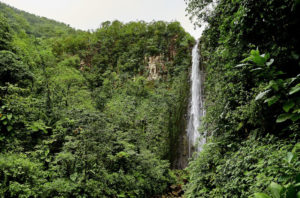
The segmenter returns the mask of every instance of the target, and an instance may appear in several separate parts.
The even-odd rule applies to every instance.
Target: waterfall
[[[191,158],[193,151],[197,152],[202,150],[203,144],[205,144],[205,137],[200,136],[198,130],[201,125],[201,118],[205,113],[203,105],[202,84],[203,79],[203,71],[200,70],[199,58],[199,52],[198,48],[199,42],[198,40],[192,51],[192,70],[190,79],[191,81],[191,94],[188,115],[188,125],[186,130],[188,139],[189,158],[190,156]]]

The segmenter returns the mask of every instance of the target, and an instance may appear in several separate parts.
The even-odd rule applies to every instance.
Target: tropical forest
[[[202,31],[200,37],[196,37],[187,31],[179,21],[166,21],[162,20],[122,22],[122,19],[100,21],[97,29],[83,30],[55,20],[27,12],[0,1],[0,198],[45,198],[106,198],[268,198],[300,198],[300,0],[181,0],[184,4],[185,13],[197,31]]]

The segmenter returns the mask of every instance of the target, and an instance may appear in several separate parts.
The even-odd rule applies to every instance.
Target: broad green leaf
[[[300,108],[296,109],[295,110],[294,108],[293,113],[300,113]]]
[[[9,132],[14,128],[12,126],[7,126],[7,131]]]
[[[260,55],[266,59],[266,61],[270,58],[270,54],[268,53],[266,54],[265,54]]]
[[[264,66],[264,65],[269,58],[269,54],[264,54],[260,55],[258,48],[257,50],[251,50],[250,54],[251,55],[242,61],[243,62],[247,61],[251,61],[253,62],[257,65],[260,66]]]
[[[35,132],[42,131],[45,133],[47,133],[47,130],[46,129],[50,127],[44,126],[46,125],[42,122],[44,121],[39,120],[32,123],[32,124],[28,126],[28,128]]]
[[[244,123],[242,122],[240,122],[239,125],[238,125],[236,130],[240,130],[244,125]]]
[[[259,66],[263,66],[265,64],[266,60],[266,58],[262,56],[258,55],[255,55],[252,57],[252,61]]]
[[[71,175],[70,176],[71,181],[75,182],[77,178],[78,174],[76,173],[75,173]]]
[[[294,107],[295,104],[294,101],[288,101],[283,105],[283,109],[285,112],[289,112],[289,110],[293,107]]]
[[[300,114],[296,113],[298,114],[293,114],[291,118],[292,121],[295,122],[300,119]]]
[[[288,163],[292,163],[291,162],[295,157],[295,155],[291,152],[290,151],[287,155],[287,159]]]
[[[125,193],[121,192],[123,193],[117,195],[118,197],[119,198],[125,198],[126,197]]]
[[[1,119],[0,120],[2,120],[6,119],[6,115],[2,115]]]
[[[294,94],[300,91],[300,83],[290,89],[289,94],[290,95]]]
[[[255,50],[251,50],[250,54],[253,55],[259,55],[259,49],[258,48]]]
[[[292,114],[284,113],[286,114],[280,114],[277,118],[276,122],[279,123],[283,122],[291,118],[292,116]]]
[[[269,82],[269,86],[271,87],[276,91],[280,90],[279,89],[278,83],[276,81],[272,80]]]
[[[245,171],[244,174],[246,176],[250,175],[252,173],[249,171]]]
[[[44,154],[46,157],[49,153],[50,151],[51,150],[47,149]]]
[[[38,127],[33,125],[34,126],[31,126],[29,127],[33,130],[31,131],[38,132],[39,130],[39,128]]]
[[[279,75],[286,74],[282,71],[278,71],[273,74]]]
[[[259,100],[265,96],[269,91],[270,93],[270,89],[267,90],[262,92],[261,92],[256,96],[255,100]]]
[[[129,157],[129,154],[123,151],[122,151],[118,153],[117,152],[117,157],[122,158],[124,157],[125,158]]]
[[[255,198],[273,198],[264,193],[256,193],[254,194]]]
[[[264,102],[269,104],[267,105],[270,106],[277,102],[279,100],[280,96],[272,96],[271,98],[267,98]]]
[[[12,116],[12,114],[8,114],[7,117],[8,120],[11,120]]]
[[[292,150],[293,153],[300,152],[300,143],[296,143],[298,144],[295,144]],[[298,175],[299,177],[299,183],[300,181],[300,174]]]
[[[271,193],[273,197],[274,198],[280,198],[280,195],[283,189],[284,188],[280,185],[274,182],[272,182],[269,186],[268,188]]]

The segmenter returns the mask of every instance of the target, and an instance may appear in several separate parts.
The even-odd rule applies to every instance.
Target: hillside
[[[174,146],[181,131],[177,126],[181,121],[188,95],[188,75],[191,59],[190,51],[195,41],[177,22],[166,23],[161,21],[149,23],[141,22],[122,23],[117,21],[103,23],[94,33],[74,30],[63,24],[20,11],[1,4],[0,33],[1,38],[0,53],[1,98],[0,123],[1,132],[0,139],[1,150],[0,159],[1,196],[8,197],[146,197],[163,193],[175,178],[170,168]]]
[[[53,20],[48,19],[44,17],[40,17],[12,7],[0,2],[0,12],[7,20],[7,21],[12,29],[16,32],[22,33],[23,32],[30,36],[37,37],[35,38],[44,37],[48,38],[51,37],[58,37],[59,35],[71,33],[75,31],[67,25]]]

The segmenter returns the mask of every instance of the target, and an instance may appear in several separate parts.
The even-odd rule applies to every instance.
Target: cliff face
[[[158,55],[160,56],[150,56],[149,58],[145,58],[148,64],[147,67],[149,74],[150,75],[146,78],[149,80],[156,80],[162,77],[162,75],[166,75],[167,73],[168,72],[162,55]]]
[[[171,161],[171,167],[174,169],[182,169],[186,168],[188,164],[189,152],[188,137],[186,132],[187,122],[187,115],[186,117],[187,109],[187,105],[185,105],[182,112],[181,111],[181,116],[177,123],[178,133],[176,139],[174,138],[175,143],[173,144],[171,149],[169,151],[173,153]],[[185,101],[188,103],[188,100]]]

